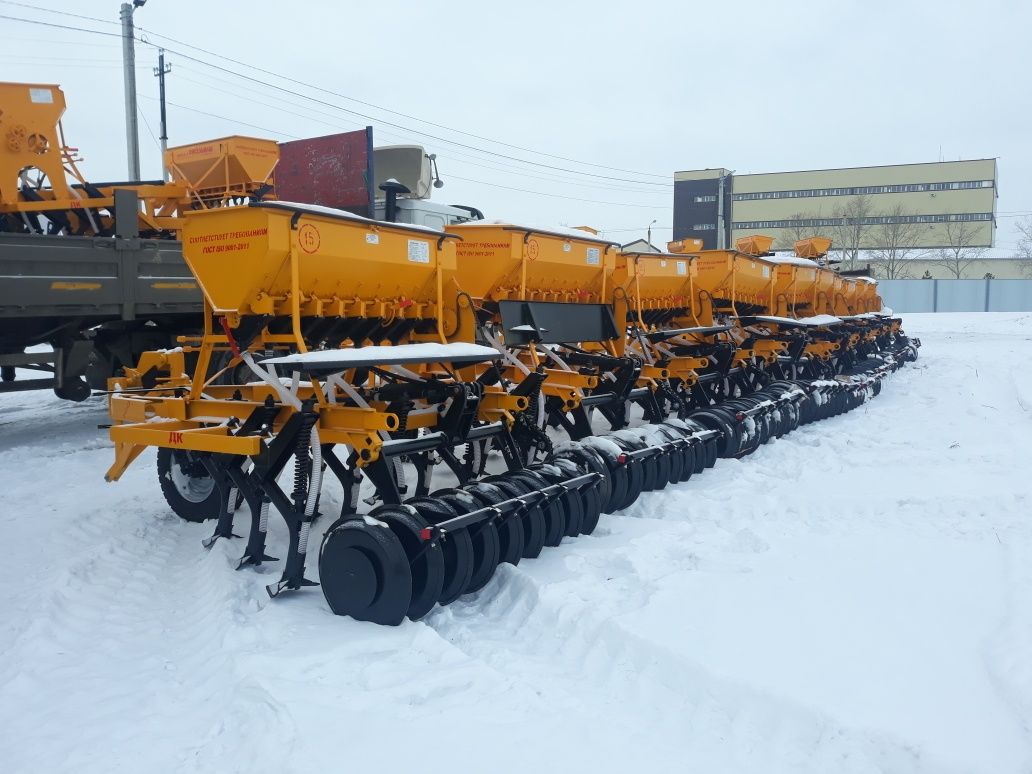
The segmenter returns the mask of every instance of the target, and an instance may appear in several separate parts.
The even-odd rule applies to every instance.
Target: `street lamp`
[[[651,240],[651,229],[654,224],[658,222],[658,219],[654,219],[648,226],[647,231],[647,242],[651,250],[652,247]]]

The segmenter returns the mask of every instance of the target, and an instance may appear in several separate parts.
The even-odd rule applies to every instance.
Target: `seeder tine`
[[[276,562],[280,560],[277,558],[263,553],[257,557],[247,554],[241,557],[235,569],[238,571],[247,566],[259,566],[268,562]]]

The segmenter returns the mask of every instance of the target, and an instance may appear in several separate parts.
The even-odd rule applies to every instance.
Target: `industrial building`
[[[675,172],[674,180],[673,238],[701,238],[707,250],[732,245],[738,237],[760,232],[774,237],[776,247],[789,248],[796,239],[819,234],[834,238],[846,222],[860,223],[860,249],[884,249],[889,224],[909,224],[908,237],[916,249],[932,249],[956,244],[959,232],[967,247],[991,247],[994,241],[997,192],[997,165],[995,159],[957,161],[754,174],[738,174],[723,168]]]

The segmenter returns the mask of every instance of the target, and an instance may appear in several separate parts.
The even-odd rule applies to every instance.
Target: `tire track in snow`
[[[294,731],[289,712],[247,675],[238,674],[230,651],[222,646],[251,602],[242,579],[234,583],[229,546],[219,545],[209,554],[198,543],[204,527],[182,524],[174,517],[155,517],[153,502],[137,497],[81,513],[68,527],[61,541],[81,546],[70,563],[51,580],[28,624],[8,647],[0,667],[0,706],[11,710],[1,724],[8,739],[31,738],[37,725],[76,730],[55,738],[53,746],[44,751],[14,747],[5,765],[7,771],[36,771],[53,766],[78,771],[205,769],[209,756],[250,768],[283,763]],[[133,747],[141,736],[150,740],[147,761],[121,759],[116,750]],[[54,685],[70,686],[61,703],[53,702]]]
[[[689,660],[635,634],[620,624],[621,615],[645,604],[653,586],[611,540],[608,546],[596,546],[575,556],[576,573],[540,586],[531,571],[503,566],[486,588],[469,598],[435,610],[425,621],[446,641],[510,679],[515,687],[528,688],[561,713],[605,719],[601,728],[653,745],[675,742],[687,767],[695,758],[710,765],[719,760],[721,771],[940,771],[904,745],[881,734],[850,730],[831,718],[770,695],[717,678]]]
[[[848,461],[835,447],[858,439],[870,419],[865,408],[809,426],[764,447],[748,461],[725,461],[696,480],[649,494],[621,515],[606,517],[595,536],[567,542],[560,551],[519,567],[502,566],[485,590],[431,613],[425,623],[467,655],[506,676],[515,688],[531,689],[547,705],[568,712],[583,712],[586,704],[598,717],[615,718],[631,737],[679,740],[690,760],[721,761],[721,770],[772,771],[772,760],[790,771],[947,771],[942,761],[930,761],[888,734],[849,728],[827,715],[757,689],[745,688],[712,674],[692,660],[635,634],[621,623],[621,616],[645,606],[662,575],[695,570],[699,548],[723,545],[727,550],[702,560],[711,569],[743,573],[749,567],[736,565],[735,554],[767,550],[764,541],[747,527],[786,505],[762,496],[770,476],[797,478],[816,462],[843,475],[850,473]],[[806,502],[791,509],[805,528],[813,516],[802,514]],[[769,468],[763,458],[778,449],[778,469]],[[685,492],[695,495],[688,513],[685,509]],[[911,445],[904,441],[895,446],[903,456]],[[761,493],[742,502],[741,491]],[[559,562],[565,562],[568,572],[555,572]]]

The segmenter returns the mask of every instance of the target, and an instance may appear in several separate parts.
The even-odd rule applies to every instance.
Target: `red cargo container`
[[[362,130],[288,142],[279,144],[280,159],[275,172],[275,196],[280,200],[319,205],[347,210],[370,218],[374,212],[372,126]]]

